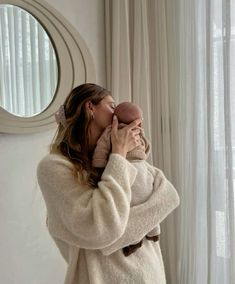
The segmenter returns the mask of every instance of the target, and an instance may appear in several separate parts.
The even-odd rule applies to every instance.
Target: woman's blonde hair
[[[76,171],[78,171],[82,182],[95,186],[97,182],[98,173],[96,171],[91,165],[91,154],[89,147],[89,137],[88,132],[90,123],[93,118],[89,111],[85,107],[86,102],[90,100],[93,105],[97,105],[107,96],[112,94],[107,90],[98,85],[90,83],[85,83],[73,89],[65,100],[64,105],[65,124],[60,123],[55,136],[50,147],[50,153],[58,152],[65,156],[74,164]],[[84,169],[86,173],[84,177]]]

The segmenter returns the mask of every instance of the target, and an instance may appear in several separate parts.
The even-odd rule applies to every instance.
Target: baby
[[[111,149],[111,124],[105,130],[97,142],[97,144],[94,152],[93,157],[92,165],[97,168],[103,168],[106,166],[107,162]],[[133,103],[127,102],[123,102],[116,107],[114,113],[118,117],[119,124],[118,128],[121,128],[130,123],[134,120],[138,118],[142,117],[142,111],[139,106]],[[131,151],[127,153],[127,160],[146,160],[150,150],[149,144],[144,135],[142,130],[141,137],[141,145],[137,147]]]
[[[147,201],[152,192],[153,188],[153,183],[154,179],[151,173],[147,171],[145,163],[150,151],[150,146],[146,138],[145,138],[143,130],[140,134],[141,145],[136,147],[132,151],[128,152],[126,157],[138,170],[136,178],[132,186],[132,193],[131,206],[138,205]],[[104,169],[107,163],[108,159],[111,149],[111,126],[108,126],[104,131],[98,141],[93,155],[92,166],[100,169]],[[119,129],[130,123],[134,120],[143,116],[142,111],[139,106],[133,103],[127,102],[123,102],[118,105],[115,109],[114,113],[117,117],[119,122]],[[157,241],[159,240],[160,229],[160,225],[156,227],[146,235],[146,238],[150,240]],[[147,184],[148,185],[143,188],[142,186]]]

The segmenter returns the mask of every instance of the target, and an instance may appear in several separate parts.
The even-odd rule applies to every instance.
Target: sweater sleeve
[[[109,245],[117,240],[124,232],[129,217],[131,194],[131,187],[136,176],[136,169],[125,159],[117,154],[111,154],[109,160],[96,189],[89,188],[88,186],[82,186],[74,173],[74,167],[71,163],[58,155],[53,155],[60,157],[48,158],[43,160],[39,163],[37,172],[39,184],[46,204],[48,217],[48,229],[52,237],[57,238],[72,245],[88,249],[100,249]]]
[[[124,247],[138,242],[150,231],[158,224],[162,221],[178,206],[180,201],[177,192],[171,183],[167,180],[162,171],[149,165],[150,170],[154,173],[154,187],[153,192],[150,197],[146,202],[131,208],[129,218],[126,229],[123,235],[115,243],[101,250],[104,255],[109,255],[118,250]]]

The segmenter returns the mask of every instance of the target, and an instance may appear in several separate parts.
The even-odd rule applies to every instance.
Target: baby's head
[[[117,117],[119,122],[122,123],[128,124],[135,120],[135,119],[140,118],[143,116],[141,108],[136,104],[129,102],[124,102],[119,104],[118,104],[114,111],[114,113]]]

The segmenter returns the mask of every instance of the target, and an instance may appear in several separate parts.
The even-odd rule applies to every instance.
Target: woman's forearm
[[[155,168],[156,170],[153,193],[150,197],[145,203],[132,207],[130,211],[129,218],[126,229],[123,235],[115,243],[101,250],[104,255],[109,255],[118,250],[124,247],[138,242],[150,231],[158,224],[166,218],[179,204],[179,197],[173,185],[169,182],[161,171]]]

